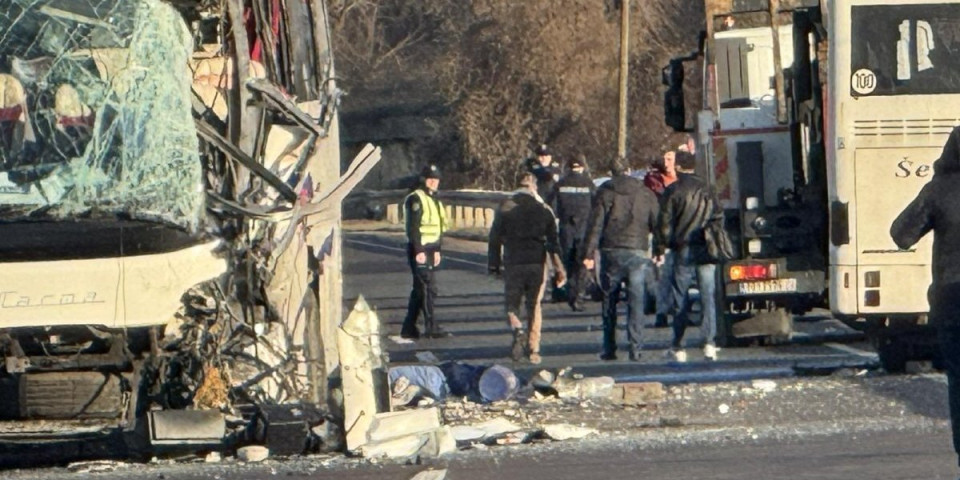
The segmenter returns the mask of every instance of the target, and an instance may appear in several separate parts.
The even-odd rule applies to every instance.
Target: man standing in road
[[[673,253],[669,252],[663,256],[662,263],[658,265],[657,272],[658,283],[656,295],[656,327],[668,327],[668,318],[675,304],[673,296],[672,280],[673,260]],[[676,163],[676,151],[669,150],[663,154],[662,159],[651,165],[651,170],[644,178],[644,184],[653,191],[662,203],[664,190],[677,180]]]
[[[689,315],[693,300],[689,289],[696,284],[699,288],[702,309],[701,330],[704,337],[703,353],[706,360],[713,361],[718,357],[715,343],[717,310],[716,291],[717,260],[709,255],[703,230],[709,221],[722,221],[722,211],[715,196],[703,180],[694,174],[695,158],[687,152],[676,152],[676,167],[679,174],[677,180],[664,191],[657,229],[658,241],[654,243],[658,249],[665,247],[673,254],[672,283],[677,309],[673,321],[673,334],[672,347],[667,353],[668,357],[679,362],[685,362],[688,358],[682,346],[683,337],[689,322]],[[663,257],[658,255],[661,262]]]
[[[574,159],[568,163],[569,172],[556,185],[554,195],[559,226],[560,241],[564,265],[568,275],[567,302],[573,311],[580,311],[584,309],[580,297],[585,271],[582,267],[584,241],[591,209],[591,203],[595,188],[593,181],[585,173],[585,165],[582,160]]]
[[[541,363],[540,336],[542,315],[540,303],[544,292],[546,271],[545,266],[549,258],[556,271],[555,283],[561,287],[565,281],[565,272],[560,261],[556,220],[552,212],[537,194],[536,178],[530,173],[524,173],[514,194],[500,205],[489,234],[488,251],[488,263],[490,274],[503,275],[505,286],[505,304],[508,321],[513,333],[512,357],[515,362],[521,360],[526,352],[532,365]],[[519,318],[521,303],[525,303],[526,325]]]
[[[960,127],[955,127],[948,138],[940,157],[934,164],[934,177],[923,188],[912,202],[900,213],[891,226],[890,234],[898,247],[905,250],[910,248],[929,232],[933,230],[932,282],[927,291],[931,323],[937,330],[942,355],[946,371],[954,448],[960,460],[960,247],[960,162]]]
[[[611,172],[613,177],[598,188],[593,202],[590,225],[585,243],[585,256],[583,262],[588,269],[593,268],[595,251],[600,250],[600,280],[603,293],[603,331],[602,360],[615,360],[617,347],[616,338],[617,307],[623,281],[628,287],[627,330],[630,360],[638,360],[640,356],[642,329],[651,316],[648,301],[648,289],[652,287],[654,265],[649,256],[649,235],[655,229],[658,207],[657,197],[637,179],[629,175],[629,167],[623,159],[614,162]]]
[[[421,335],[417,325],[418,316],[423,315],[425,336],[435,338],[447,335],[439,327],[434,316],[434,303],[437,292],[434,272],[441,262],[441,239],[446,227],[444,208],[436,196],[440,180],[440,170],[434,165],[429,165],[422,170],[420,177],[420,186],[408,195],[404,202],[405,229],[408,241],[407,250],[409,263],[413,278],[413,285],[409,299],[407,313],[401,329],[401,338],[418,339]]]

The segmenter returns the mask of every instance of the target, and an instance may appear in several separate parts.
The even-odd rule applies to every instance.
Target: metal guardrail
[[[446,216],[451,228],[476,228],[489,229],[492,224],[495,210],[503,200],[510,196],[511,192],[468,190],[447,191],[441,190],[438,194],[439,199],[444,203]],[[361,191],[350,194],[344,202],[357,202],[363,205],[377,204],[383,206],[385,210],[385,221],[396,225],[402,222],[402,202],[410,190],[389,190],[387,191]]]

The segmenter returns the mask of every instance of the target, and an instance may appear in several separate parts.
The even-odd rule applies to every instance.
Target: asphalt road
[[[420,465],[386,464],[353,464],[325,459],[298,459],[246,465],[233,462],[218,464],[192,463],[139,465],[129,464],[105,465],[110,471],[98,474],[77,466],[74,473],[61,469],[5,472],[4,478],[11,480],[28,480],[62,478],[207,480],[285,478],[361,480],[412,480],[419,472],[446,470],[445,480],[523,479],[528,480],[586,480],[628,478],[742,480],[814,479],[819,480],[951,480],[957,477],[956,456],[944,446],[948,443],[946,432],[926,433],[892,431],[874,434],[818,436],[737,443],[692,443],[650,448],[629,439],[598,442],[567,442],[548,448],[530,446],[461,452],[444,459]]]
[[[586,312],[572,312],[565,303],[551,303],[548,299],[544,304],[544,318],[542,344],[543,364],[539,366],[524,364],[513,365],[518,372],[527,373],[543,368],[556,369],[569,366],[586,375],[610,375],[620,381],[660,381],[666,383],[698,382],[781,377],[812,373],[819,374],[840,368],[874,369],[878,366],[877,354],[861,335],[821,311],[794,319],[796,334],[788,344],[768,346],[760,345],[721,349],[718,362],[706,362],[696,347],[689,350],[690,362],[681,365],[670,363],[662,357],[669,345],[671,334],[668,328],[647,328],[644,333],[644,351],[640,362],[625,361],[626,342],[623,313],[619,330],[621,359],[613,362],[601,362],[598,357],[601,340],[600,302],[588,302]],[[387,344],[392,364],[418,363],[418,356],[428,352],[440,361],[457,360],[469,363],[511,365],[509,357],[510,334],[503,312],[502,282],[486,275],[486,243],[447,238],[444,242],[445,256],[437,275],[440,291],[436,311],[438,322],[454,336],[441,339],[423,339],[413,343],[397,343],[411,285],[410,274],[406,263],[403,236],[395,232],[349,232],[344,239],[344,293],[348,305],[360,295],[377,310],[390,338]],[[693,348],[702,341],[696,328],[688,328],[685,343]]]

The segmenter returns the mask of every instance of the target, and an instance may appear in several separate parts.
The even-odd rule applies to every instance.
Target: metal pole
[[[620,43],[619,96],[618,151],[618,158],[622,159],[626,158],[627,126],[628,72],[629,57],[628,53],[629,41],[629,22],[630,0],[621,0],[621,20]]]

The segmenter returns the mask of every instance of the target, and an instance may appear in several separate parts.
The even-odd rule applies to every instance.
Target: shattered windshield
[[[8,0],[0,15],[0,221],[16,221],[28,218],[70,219],[80,216],[118,216],[171,223],[192,230],[198,226],[203,210],[204,193],[196,133],[191,113],[191,75],[188,64],[194,42],[177,10],[158,0]]]

